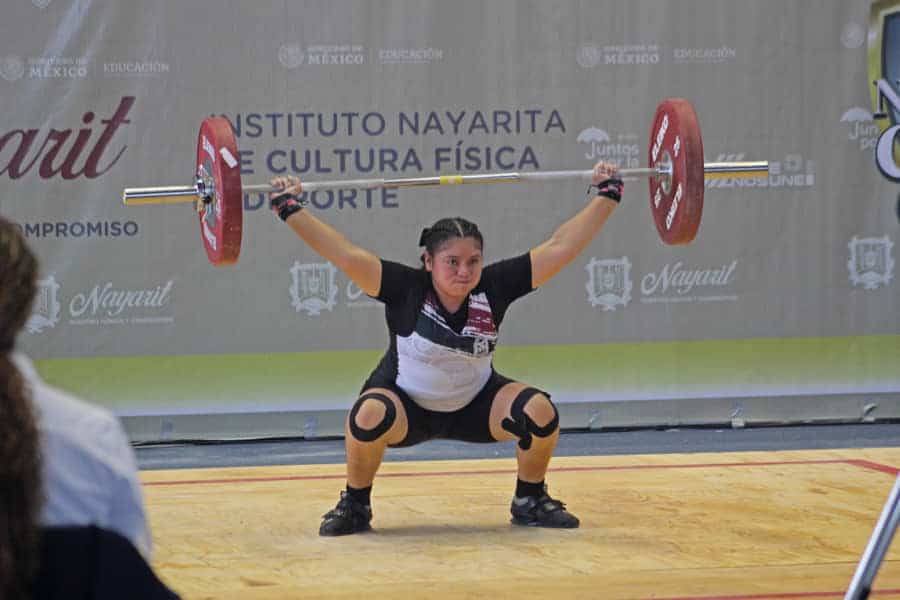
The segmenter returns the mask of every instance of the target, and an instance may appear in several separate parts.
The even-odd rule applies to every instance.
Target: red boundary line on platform
[[[796,598],[843,598],[846,592],[777,592],[773,594],[742,594],[731,596],[683,596],[663,598],[654,598],[651,600],[783,600],[792,600]],[[872,590],[869,596],[896,596],[900,595],[900,590]]]
[[[620,465],[581,467],[562,467],[549,469],[550,472],[572,472],[595,471],[680,469],[750,467],[795,465],[846,464],[875,471],[897,475],[899,469],[867,460],[847,459],[832,459],[830,460],[768,461],[751,462],[648,465]],[[346,478],[346,473],[336,474],[287,476],[279,477],[241,477],[217,479],[179,480],[143,482],[143,486],[163,486],[242,483],[341,479]],[[444,471],[435,471],[400,473],[380,473],[377,478],[430,477],[507,474],[514,474],[516,469],[487,469],[489,470]]]
[[[846,461],[860,467],[887,473],[896,476],[900,473],[900,469],[866,460],[860,459],[850,459]]]
[[[730,595],[702,596],[691,596],[654,598],[644,600],[790,600],[806,598],[844,598],[846,592],[801,592],[791,593],[787,592],[785,593]],[[883,590],[872,590],[869,597],[876,596],[900,595],[900,589],[887,589]]]

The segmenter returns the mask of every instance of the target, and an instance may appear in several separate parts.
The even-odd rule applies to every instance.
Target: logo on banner
[[[26,325],[27,331],[32,334],[37,334],[46,329],[55,327],[59,320],[61,306],[58,300],[58,291],[60,287],[54,276],[50,276],[37,282],[37,291],[31,315]]]
[[[588,150],[585,154],[585,158],[592,161],[603,160],[615,163],[619,168],[637,168],[640,164],[642,150],[637,142],[638,136],[633,133],[616,134],[612,136],[604,130],[596,127],[589,127],[581,131],[576,138],[577,142],[588,145]]]
[[[10,81],[16,80],[24,77],[28,79],[83,79],[87,78],[92,69],[91,62],[87,57],[57,56],[45,56],[21,58],[17,56],[9,56],[3,59],[3,77]]]
[[[80,120],[82,127],[61,129],[56,126],[47,128],[46,132],[20,124],[5,132],[0,130],[4,158],[0,160],[0,175],[7,174],[11,180],[19,179],[35,168],[40,179],[50,179],[58,175],[66,181],[82,177],[92,180],[104,174],[118,162],[128,146],[109,148],[117,130],[123,125],[131,123],[128,114],[137,97],[132,96],[122,96],[113,116],[107,118],[99,117],[93,109],[83,113]],[[62,145],[70,136],[75,140],[70,144]],[[40,117],[40,122],[46,126],[46,117]]]
[[[299,44],[293,43],[284,44],[279,48],[278,55],[278,60],[285,68],[292,69],[296,68],[303,64],[305,58],[305,54]]]
[[[94,285],[90,291],[77,293],[69,299],[67,308],[69,319],[66,324],[84,326],[132,325],[143,324],[157,325],[174,323],[174,316],[167,314],[167,308],[171,303],[171,297],[174,281],[169,280],[164,283],[150,289],[125,289],[115,288],[111,282]],[[53,275],[38,282],[37,293],[31,315],[26,325],[28,332],[36,335],[46,329],[55,327],[60,322],[61,304],[59,297],[60,286]]]
[[[304,311],[310,316],[319,316],[323,310],[331,311],[336,305],[336,299],[338,291],[335,279],[337,269],[330,263],[302,264],[296,261],[291,268],[292,282],[290,289],[292,305],[298,313]]]
[[[582,68],[592,68],[597,66],[602,59],[602,52],[598,46],[591,44],[583,44],[578,50],[576,54],[576,61]]]
[[[731,61],[736,58],[736,49],[727,46],[723,46],[718,48],[675,48],[673,51],[673,59],[676,64],[719,64]]]
[[[631,277],[631,263],[627,257],[622,257],[618,259],[598,259],[593,257],[585,267],[589,277],[586,286],[589,301],[593,307],[599,306],[603,311],[614,311],[618,305],[627,306],[631,299],[632,282]]]
[[[873,150],[877,143],[878,138],[880,134],[880,129],[873,119],[872,113],[863,107],[853,107],[844,112],[841,118],[841,123],[848,123],[849,129],[847,140],[858,142],[860,151]]]
[[[900,8],[900,0],[874,0],[870,6],[870,29],[868,37],[869,43],[869,80],[874,82],[870,90],[874,119],[880,122],[879,126],[881,133],[875,147],[876,166],[885,178],[895,182],[900,182],[900,147],[897,142],[897,135],[900,130],[900,90],[897,85],[900,78]]]
[[[444,55],[443,49],[430,48],[382,48],[378,50],[378,59],[380,64],[429,64],[441,61]]]
[[[321,44],[308,46],[304,49],[299,43],[286,43],[279,48],[278,57],[279,62],[286,68],[293,69],[305,64],[310,66],[319,65],[324,66],[363,65],[366,61],[366,54],[363,46],[354,44],[326,45]]]
[[[790,154],[780,161],[773,160],[769,161],[769,176],[756,178],[725,178],[707,179],[704,186],[708,189],[719,188],[766,187],[773,188],[796,188],[813,187],[815,183],[815,163],[798,154]],[[744,161],[747,154],[743,153],[723,153],[718,155],[716,162]]]
[[[169,312],[175,280],[168,280],[152,288],[118,288],[110,281],[100,284],[95,284],[90,291],[78,293],[72,296],[68,304],[68,310],[71,317],[68,324],[94,326],[99,325],[170,324],[174,322],[174,317]]]
[[[686,265],[681,261],[666,264],[657,272],[648,272],[641,280],[641,303],[706,302],[737,301],[738,295],[726,293],[734,281],[734,276],[738,263],[736,259],[731,262],[712,268],[696,268]]]
[[[879,238],[859,238],[854,236],[848,244],[850,255],[847,265],[851,284],[855,286],[862,285],[865,290],[874,290],[883,285],[888,285],[893,277],[894,262],[892,258],[893,242],[886,236]]]
[[[22,58],[12,55],[1,58],[0,61],[0,77],[8,81],[15,81],[23,77],[25,70],[25,64]]]
[[[168,62],[156,61],[151,60],[147,61],[133,61],[123,61],[105,62],[103,65],[103,73],[105,77],[149,77],[168,74],[172,68]]]
[[[640,281],[640,304],[732,302],[739,300],[739,296],[731,291],[734,286],[738,259],[713,268],[705,267],[698,268],[686,265],[681,261],[665,264],[660,270],[647,272],[642,276],[636,276]],[[590,304],[605,311],[615,310],[617,306],[626,306],[631,302],[632,280],[631,264],[627,257],[601,260],[593,257],[586,266],[588,273],[587,291]]]
[[[576,61],[584,68],[592,68],[601,64],[608,65],[651,65],[660,63],[660,52],[658,44],[630,44],[597,46],[589,43],[581,45],[576,54]]]

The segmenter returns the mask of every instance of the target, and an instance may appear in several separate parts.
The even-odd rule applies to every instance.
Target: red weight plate
[[[661,178],[651,177],[649,181],[651,209],[658,232],[663,242],[667,244],[686,244],[692,241],[697,233],[702,215],[704,187],[704,157],[699,123],[695,111],[688,100],[677,98],[664,99],[658,106],[650,132],[649,157],[648,163],[653,169],[661,164],[671,163],[672,174],[668,184]]]
[[[222,266],[235,263],[239,257],[242,234],[242,192],[239,157],[233,130],[229,121],[223,117],[210,117],[203,120],[198,137],[197,154],[197,176],[211,182],[214,189],[211,200],[198,211],[203,242],[209,259],[213,265]]]

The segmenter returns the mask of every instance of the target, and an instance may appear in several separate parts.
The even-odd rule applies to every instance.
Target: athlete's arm
[[[532,285],[535,289],[541,286],[574,260],[599,232],[617,205],[621,196],[622,182],[616,177],[617,168],[613,163],[599,162],[594,166],[591,189],[593,194],[587,205],[573,217],[561,225],[550,238],[530,251],[532,266]]]
[[[299,209],[292,213],[280,212],[286,222],[296,234],[321,256],[332,263],[346,275],[365,293],[373,297],[378,296],[382,274],[382,266],[379,258],[367,250],[352,243],[342,234],[316,217],[310,211]],[[272,186],[280,187],[284,191],[272,193],[271,198],[276,199],[285,194],[299,196],[302,192],[301,182],[296,176],[274,178],[271,182]]]

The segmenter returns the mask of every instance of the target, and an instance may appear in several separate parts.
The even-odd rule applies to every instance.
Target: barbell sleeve
[[[769,165],[768,161],[734,161],[730,162],[714,162],[704,163],[704,179],[748,178],[752,178],[767,177],[769,173]]]
[[[167,186],[163,187],[131,188],[126,188],[123,193],[123,204],[129,205],[183,203],[196,202],[199,194],[197,186]]]

